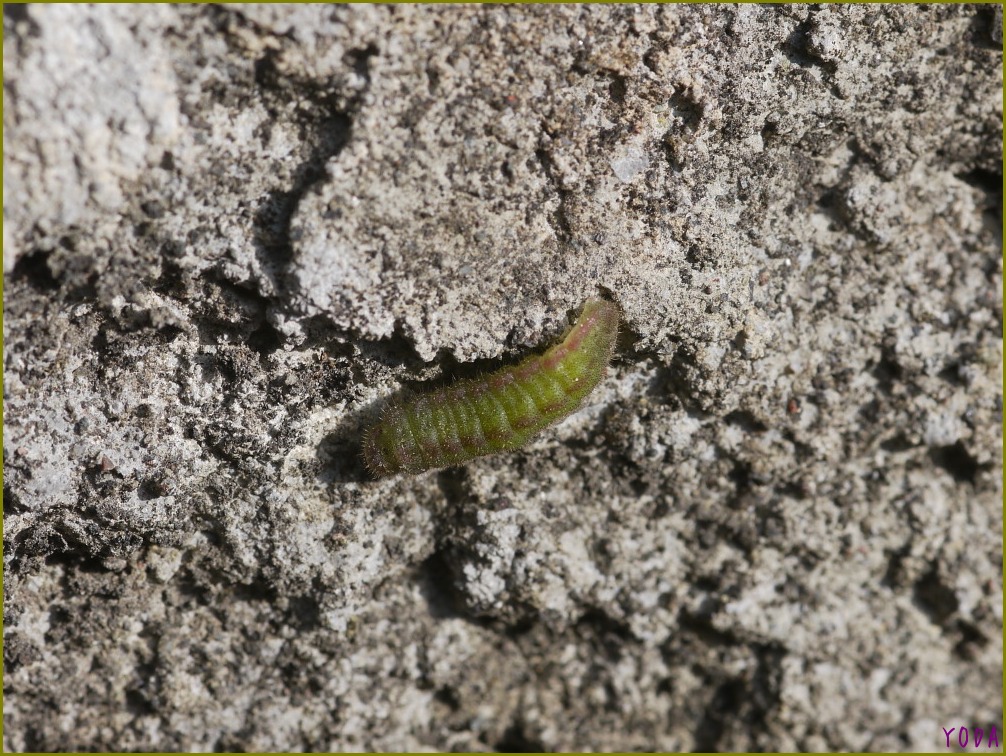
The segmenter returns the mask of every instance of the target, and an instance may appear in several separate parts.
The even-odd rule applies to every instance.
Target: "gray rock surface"
[[[1002,13],[992,6],[5,6],[4,10],[4,431],[5,747],[9,750],[681,749],[944,750],[944,728],[1002,723],[1001,439]],[[423,380],[481,370],[556,338],[581,300],[602,292],[623,307],[626,328],[610,375],[584,408],[521,451],[411,478],[368,481],[358,457],[360,432],[389,394]]]

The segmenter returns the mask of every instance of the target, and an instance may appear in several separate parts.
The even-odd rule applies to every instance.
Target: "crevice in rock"
[[[439,550],[430,555],[418,568],[417,575],[421,594],[426,602],[428,610],[431,616],[437,619],[447,619],[462,616],[460,609],[461,605],[454,583],[454,577],[447,557],[443,550]]]
[[[544,744],[538,739],[528,733],[525,724],[518,718],[505,730],[501,738],[493,746],[495,751],[503,753],[541,753],[546,751]]]
[[[35,288],[42,291],[57,291],[60,287],[59,282],[51,270],[48,264],[49,253],[36,249],[29,253],[23,254],[17,259],[13,269],[13,278],[23,280]]]
[[[971,453],[966,448],[962,442],[959,441],[952,445],[936,447],[930,451],[930,457],[934,464],[948,472],[957,482],[974,484],[981,466]]]
[[[934,624],[942,626],[953,613],[957,611],[959,604],[955,593],[952,588],[943,582],[935,566],[913,585],[913,598],[916,605]]]
[[[535,156],[549,180],[558,198],[558,206],[553,216],[552,226],[560,245],[568,245],[572,242],[574,235],[567,208],[568,198],[571,193],[559,187],[559,181],[555,174],[555,167],[548,150],[539,147],[535,152]]]

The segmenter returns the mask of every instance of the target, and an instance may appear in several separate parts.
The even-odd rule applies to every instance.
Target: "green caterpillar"
[[[388,404],[380,421],[364,434],[363,457],[366,467],[376,478],[403,472],[414,474],[427,470],[451,466],[481,456],[518,449],[540,431],[574,411],[603,378],[613,353],[620,317],[616,304],[593,298],[584,304],[581,314],[563,340],[545,352],[476,379],[463,380],[437,390]]]

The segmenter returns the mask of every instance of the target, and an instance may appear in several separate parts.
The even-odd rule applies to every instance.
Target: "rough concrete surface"
[[[1002,16],[998,6],[4,6],[4,746],[10,750],[701,749],[946,750],[943,728],[1002,728],[1001,434]],[[417,476],[368,481],[358,455],[361,431],[391,393],[434,379],[479,373],[557,339],[582,300],[602,294],[621,305],[625,326],[611,372],[584,408],[521,451]]]

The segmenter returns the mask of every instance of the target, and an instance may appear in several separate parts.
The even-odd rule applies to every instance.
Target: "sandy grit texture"
[[[4,5],[4,743],[6,750],[947,750],[944,729],[1002,727],[1002,6],[312,6]],[[359,457],[361,432],[396,390],[493,369],[557,338],[581,301],[610,296],[625,314],[614,364],[585,407],[519,451],[420,476],[368,480]]]

